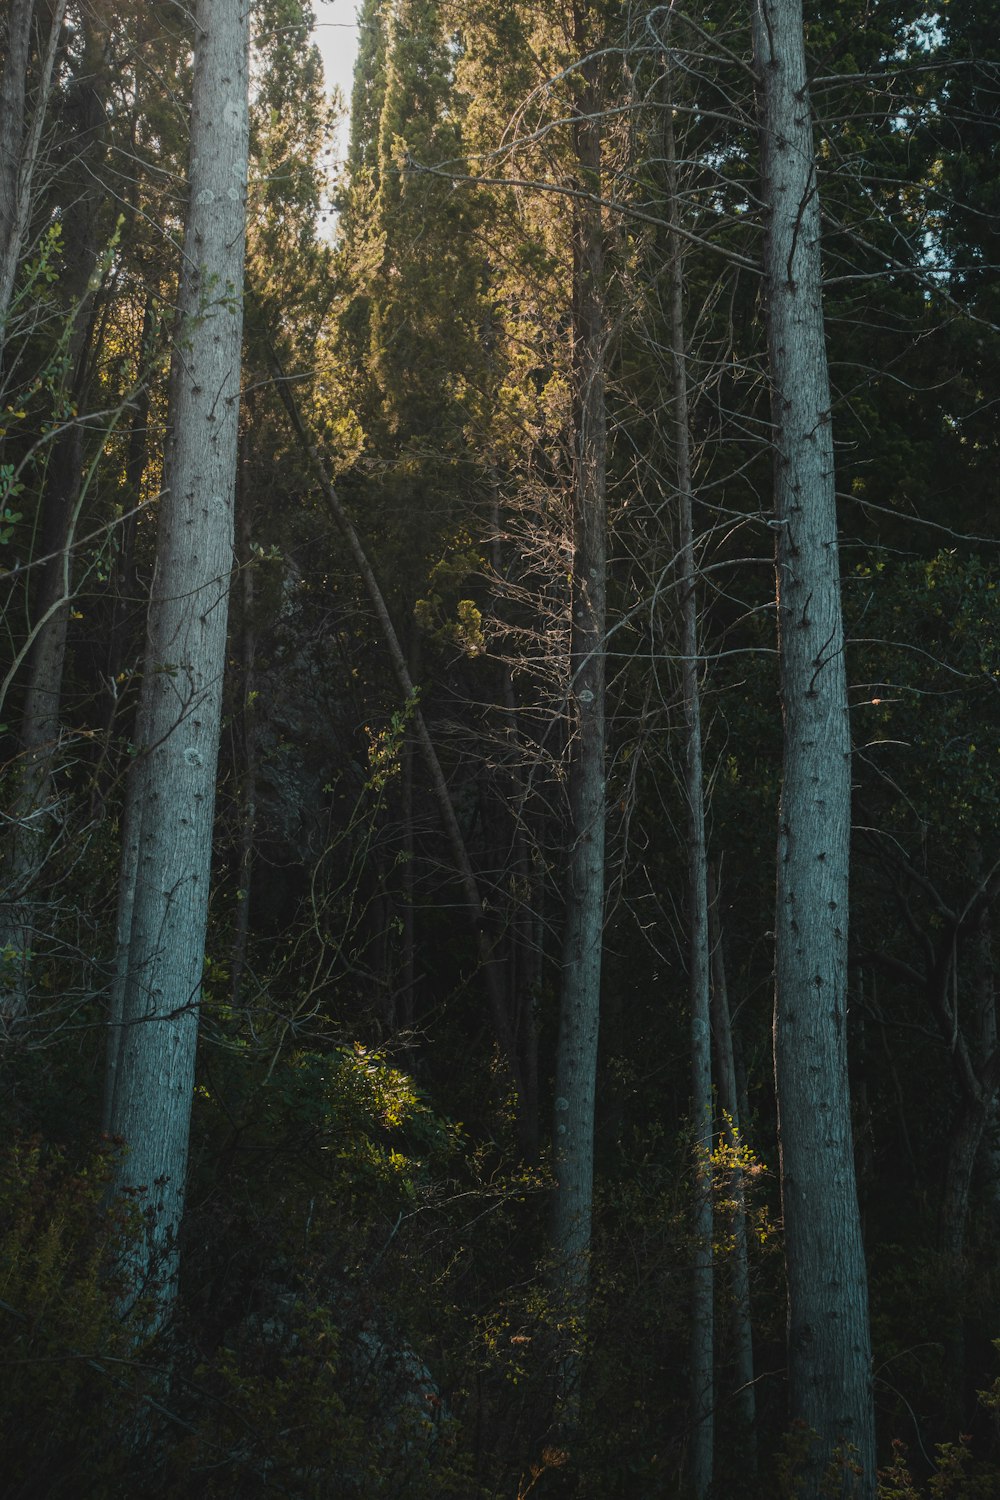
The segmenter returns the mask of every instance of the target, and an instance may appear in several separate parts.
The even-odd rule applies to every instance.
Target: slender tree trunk
[[[170,424],[137,735],[140,753],[123,862],[119,925],[123,940],[122,1014],[112,1017],[117,1048],[112,1069],[111,1126],[129,1145],[117,1174],[117,1187],[141,1194],[149,1226],[147,1243],[134,1268],[139,1284],[153,1282],[161,1317],[170,1306],[177,1275],[176,1238],[183,1207],[207,914],[230,577],[233,564],[233,508],[238,439],[247,154],[248,11],[242,0],[198,0],[195,18],[195,66],[191,124],[190,194],[179,298],[179,318],[170,399]]]
[[[509,1003],[525,1088],[523,1145],[528,1161],[537,1160],[539,1141],[538,1090],[538,1034],[535,1011],[540,973],[540,959],[534,928],[538,910],[530,844],[525,825],[528,792],[523,772],[517,701],[509,662],[500,660],[501,693],[499,707],[503,725],[502,737],[506,748],[500,755],[510,766],[510,805],[513,824],[511,838],[512,884],[512,910],[507,922],[510,935],[507,966]],[[491,490],[492,565],[495,578],[501,578],[504,572],[500,531],[500,493],[498,477],[493,472]]]
[[[416,849],[413,821],[414,815],[414,747],[408,734],[401,749],[401,775],[400,779],[403,863],[400,873],[400,892],[397,904],[399,924],[399,952],[398,977],[392,1011],[392,1025],[395,1032],[402,1033],[406,1046],[412,1046],[415,1014],[416,954],[414,861]]]
[[[396,1006],[396,1024],[410,1040],[414,1026],[416,985],[415,868],[416,843],[414,821],[414,746],[412,733],[407,732],[402,748],[401,791],[403,826],[403,849],[404,861],[401,873],[401,937],[402,959],[400,978],[400,992]],[[420,679],[420,635],[415,629],[411,640],[408,666],[413,682]]]
[[[245,479],[250,460],[248,432],[253,425],[251,417],[241,435],[236,504],[236,554],[242,592],[239,646],[239,708],[234,717],[239,727],[242,765],[238,794],[239,835],[236,915],[231,960],[231,1004],[236,1007],[240,1005],[248,951],[250,902],[254,863],[257,804],[257,737],[254,705],[256,648],[255,599],[251,519]]]
[[[674,434],[678,494],[681,585],[681,677],[685,719],[684,789],[687,808],[689,994],[692,1098],[691,1107],[694,1195],[692,1218],[691,1365],[691,1484],[695,1500],[704,1500],[712,1486],[714,1465],[714,1298],[712,1173],[713,1115],[708,887],[700,684],[700,652],[693,514],[693,487],[683,286],[683,252],[676,226],[678,187],[672,101],[668,98],[665,129],[670,223],[670,334],[674,371]]]
[[[7,1028],[26,1019],[31,1007],[31,970],[41,914],[40,888],[59,841],[54,779],[60,762],[62,689],[72,585],[72,545],[80,508],[84,460],[81,428],[74,424],[61,434],[50,457],[44,495],[43,555],[47,557],[33,604],[34,626],[20,725],[18,775],[2,865],[2,891],[0,895],[0,945],[9,955],[0,992],[0,1014]]]
[[[37,588],[31,601],[31,630],[27,677],[19,727],[19,774],[4,857],[0,906],[0,947],[16,957],[5,968],[0,1007],[5,1023],[12,1024],[30,1009],[30,966],[39,921],[38,896],[46,865],[59,840],[54,781],[60,757],[62,690],[73,582],[73,549],[85,490],[83,426],[71,419],[55,439],[47,467],[41,506],[41,559]],[[66,105],[65,120],[72,128],[77,154],[68,181],[74,196],[65,213],[66,245],[65,266],[61,282],[70,326],[65,350],[65,395],[74,412],[86,409],[96,294],[94,278],[99,252],[98,217],[104,196],[98,172],[105,150],[106,33],[87,21],[85,56]]]
[[[132,410],[126,450],[124,473],[127,512],[120,524],[114,570],[114,600],[107,660],[108,699],[105,726],[110,735],[118,707],[118,680],[124,668],[130,618],[138,606],[135,549],[139,505],[142,500],[142,483],[148,456],[148,434],[151,399],[146,367],[155,324],[153,297],[148,294],[144,305],[139,358],[136,371],[136,394]]]
[[[13,277],[6,272],[9,260],[16,266],[20,246],[17,238],[19,185],[25,129],[26,91],[31,45],[31,30],[36,0],[8,0],[4,40],[5,60],[0,79],[0,349],[3,345],[10,295]]]
[[[538,1097],[538,1034],[535,1013],[539,979],[539,958],[534,929],[534,884],[530,852],[525,832],[521,824],[524,806],[523,789],[520,776],[515,774],[515,805],[518,822],[513,834],[513,871],[515,908],[511,920],[511,949],[508,966],[510,975],[509,992],[525,1094],[523,1110],[525,1126],[522,1136],[522,1146],[529,1161],[537,1161],[539,1142]],[[506,674],[505,691],[510,689],[509,674]],[[511,692],[510,703],[513,710],[513,696]]]
[[[595,1105],[603,942],[605,829],[606,453],[604,242],[600,208],[580,199],[574,231],[574,327],[576,442],[573,506],[573,550],[570,659],[569,840],[559,1028],[555,1081],[554,1167],[556,1179],[553,1231],[556,1292],[577,1345],[564,1360],[561,1392],[566,1423],[572,1427],[578,1410],[580,1369],[579,1340],[585,1332],[592,1215]],[[581,186],[596,199],[601,194],[601,126],[599,112],[599,63],[591,57],[580,66],[581,89],[574,129],[574,148]],[[578,16],[576,42],[582,55],[591,43]]]
[[[747,1472],[757,1473],[756,1413],[752,1325],[744,1173],[736,1164],[730,1175],[729,1194],[732,1204],[732,1250],[730,1256],[731,1320],[734,1351],[735,1398],[734,1403],[740,1434],[742,1461]],[[723,1137],[733,1153],[740,1149],[745,1118],[738,1085],[733,1033],[729,1005],[718,890],[713,869],[709,868],[709,933],[711,950],[713,1039],[715,1050],[718,1103],[724,1118]]]
[[[48,40],[41,61],[31,125],[26,127],[26,78],[30,56],[30,36],[35,0],[10,0],[7,36],[7,55],[0,84],[0,353],[4,349],[17,271],[29,226],[33,181],[40,151],[43,128],[67,0],[58,0],[53,10]]]
[[[995,1226],[1000,1200],[1000,1153],[996,1135],[998,1058],[1000,1054],[1000,1031],[997,1013],[995,971],[992,936],[992,901],[987,897],[982,904],[975,921],[969,944],[969,954],[974,1002],[977,1053],[980,1063],[978,1073],[983,1093],[984,1131],[977,1160],[982,1191],[980,1201]],[[982,858],[977,846],[976,853]]]
[[[974,1169],[987,1121],[986,1107],[981,1099],[963,1100],[949,1136],[944,1184],[940,1206],[938,1243],[942,1253],[951,1264],[953,1276],[960,1275],[964,1252]]]
[[[987,1178],[985,1198],[995,1204],[998,1184],[990,1179],[995,1169],[995,1155],[985,1149],[988,1125],[996,1110],[998,1078],[1000,1074],[990,906],[985,900],[974,917],[965,948],[972,1016],[968,1019],[968,1038],[960,1033],[958,951],[953,943],[950,962],[939,965],[939,975],[930,977],[929,988],[937,982],[938,1004],[936,1008],[943,1031],[951,1029],[951,1050],[959,1091],[959,1105],[949,1138],[939,1219],[938,1242],[942,1253],[952,1261],[954,1279],[961,1280],[972,1193],[974,1172],[978,1158]],[[981,859],[980,851],[972,849],[969,864]]]
[[[759,91],[763,199],[766,216],[764,274],[772,396],[780,685],[784,719],[784,753],[778,841],[774,1044],[788,1297],[788,1356],[791,1414],[816,1434],[803,1494],[817,1497],[828,1465],[852,1457],[861,1474],[843,1471],[843,1493],[869,1497],[875,1492],[874,1430],[867,1283],[855,1181],[846,1048],[848,877],[850,830],[850,743],[840,595],[830,398],[821,291],[819,198],[806,70],[801,0],[753,0],[753,41]]]

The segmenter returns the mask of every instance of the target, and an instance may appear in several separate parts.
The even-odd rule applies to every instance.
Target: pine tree
[[[753,15],[754,56],[759,78],[763,204],[767,213],[764,270],[774,438],[776,566],[784,753],[778,848],[774,1044],[788,1296],[788,1363],[792,1415],[814,1436],[804,1494],[820,1496],[830,1462],[841,1465],[843,1495],[875,1495],[874,1423],[867,1278],[855,1183],[846,1039],[848,886],[851,804],[850,737],[839,574],[832,435],[820,271],[820,210],[800,0],[755,0]]]
[[[160,1317],[176,1291],[177,1235],[183,1208],[208,903],[230,575],[233,558],[233,510],[240,390],[247,149],[248,14],[240,0],[201,0],[196,15],[194,88],[192,102],[190,187],[170,401],[170,429],[137,731],[137,750],[122,853],[119,902],[121,1011],[111,1017],[108,1115],[112,1131],[129,1145],[117,1173],[117,1187],[139,1196],[148,1221],[148,1238],[133,1272],[137,1295],[153,1288]]]

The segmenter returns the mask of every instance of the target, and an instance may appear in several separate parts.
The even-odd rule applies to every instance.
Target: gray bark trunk
[[[817,1435],[803,1494],[818,1496],[828,1464],[854,1458],[861,1475],[843,1470],[843,1493],[868,1497],[875,1493],[874,1429],[867,1283],[855,1181],[846,1049],[848,874],[850,831],[850,744],[841,612],[830,400],[821,293],[819,201],[805,57],[801,0],[753,0],[753,40],[759,92],[763,199],[766,217],[764,273],[772,395],[779,659],[784,725],[784,756],[778,844],[774,1044],[788,1296],[788,1355],[791,1413]]]
[[[161,1314],[172,1299],[177,1269],[176,1237],[183,1206],[207,913],[230,575],[233,564],[233,509],[238,439],[247,158],[248,14],[242,0],[199,0],[196,11],[195,68],[191,123],[190,200],[184,246],[170,403],[170,424],[137,734],[140,752],[123,864],[120,908],[123,972],[122,1015],[112,1067],[111,1128],[129,1144],[115,1185],[139,1194],[148,1219],[147,1243],[134,1270],[142,1281],[153,1284]]]
[[[555,1085],[554,1164],[556,1183],[553,1229],[556,1288],[566,1316],[581,1331],[585,1324],[592,1214],[594,1124],[603,939],[605,822],[606,438],[604,347],[606,334],[603,229],[599,207],[581,200],[575,225],[574,308],[576,447],[573,505],[570,676],[569,854]],[[601,190],[601,129],[596,61],[581,65],[582,87],[573,143],[582,187],[599,199]],[[579,1361],[573,1353],[564,1363],[564,1403],[571,1422],[578,1397]]]

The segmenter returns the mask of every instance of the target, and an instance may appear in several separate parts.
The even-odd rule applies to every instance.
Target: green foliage
[[[5,1493],[23,1500],[85,1493],[101,1500],[123,1494],[132,1460],[127,1435],[141,1419],[150,1382],[140,1359],[137,1335],[142,1319],[141,1307],[123,1315],[117,1269],[122,1250],[142,1226],[128,1206],[105,1204],[115,1148],[107,1144],[78,1166],[37,1139],[15,1139],[0,1160],[0,1452],[3,1456]]]
[[[196,1432],[173,1447],[168,1462],[170,1493],[184,1494],[185,1484],[196,1479],[199,1494],[218,1500],[237,1494],[244,1500],[276,1492],[300,1500],[325,1500],[332,1488],[347,1500],[410,1495],[425,1500],[440,1496],[467,1497],[473,1493],[471,1477],[456,1451],[451,1422],[440,1414],[441,1402],[430,1389],[394,1388],[392,1378],[342,1328],[333,1309],[306,1295],[285,1296],[276,1315],[251,1317],[191,1373],[202,1404]]]
[[[381,730],[367,729],[369,744],[369,779],[367,785],[368,790],[378,793],[383,791],[389,779],[399,773],[402,763],[401,759],[404,742],[419,703],[419,692],[415,691],[402,710],[393,711],[387,725]]]
[[[304,1052],[292,1054],[270,1077],[262,1101],[266,1110],[273,1099],[292,1129],[306,1127],[319,1150],[334,1152],[347,1171],[374,1172],[399,1183],[406,1196],[413,1196],[417,1175],[423,1167],[448,1155],[459,1146],[460,1136],[456,1129],[440,1119],[406,1073],[388,1063],[385,1057],[356,1044],[337,1048],[329,1053]]]
[[[459,545],[436,563],[429,574],[427,596],[417,599],[414,608],[414,617],[422,632],[440,644],[448,643],[469,657],[481,656],[486,648],[482,611],[473,599],[454,597],[471,574],[481,573],[484,567],[484,559],[471,547]]]
[[[396,1495],[584,1495],[607,1500],[676,1493],[684,1466],[689,1179],[680,967],[685,907],[673,632],[673,354],[666,333],[665,54],[643,11],[635,48],[606,50],[608,212],[612,656],[608,793],[616,812],[602,1025],[597,1201],[583,1434],[570,1448],[550,1431],[560,1349],[577,1338],[545,1288],[546,1162],[524,1167],[513,1144],[511,1097],[482,1015],[481,984],[419,763],[405,754],[412,723],[266,374],[272,340],[365,542],[410,655],[485,895],[484,914],[522,1030],[537,1025],[541,1113],[553,1044],[565,839],[562,796],[567,543],[574,458],[572,112],[579,93],[575,24],[615,30],[622,7],[453,0],[365,0],[339,242],[322,237],[332,120],[303,0],[258,0],[241,509],[247,587],[230,660],[234,709],[224,762],[181,1302],[170,1350],[139,1347],[116,1294],[116,1255],[136,1216],[103,1205],[107,1155],[81,1166],[37,1142],[17,1142],[0,1175],[1,1440],[16,1495]],[[940,551],[937,524],[992,535],[996,484],[996,0],[977,6],[837,0],[809,17],[820,150],[857,748],[856,952],[910,953],[875,838],[902,851],[957,911],[1000,851],[1000,581],[986,542]],[[46,866],[46,952],[36,958],[41,1025],[73,1013],[43,1053],[29,1027],[9,1064],[19,1114],[60,1140],[92,1127],[126,742],[162,467],[166,369],[189,84],[190,16],[176,5],[71,7],[51,139],[69,147],[33,210],[33,241],[17,287],[0,427],[0,545],[18,557],[4,624],[11,658],[32,622],[50,461],[65,422],[101,444],[73,571],[89,593],[71,626],[59,746],[75,755],[55,783],[60,839]],[[783,1417],[783,1290],[768,1066],[774,821],[781,762],[767,512],[766,383],[760,378],[757,280],[692,243],[685,269],[705,583],[707,737],[714,849],[725,858],[725,930],[759,1152],[721,1146],[713,1158],[719,1279],[719,1493],[793,1494],[810,1438],[796,1431],[771,1461]],[[870,1015],[884,1017],[885,1060],[867,1058],[871,1180],[867,1206],[879,1408],[887,1431],[910,1432],[914,1409],[927,1447],[960,1429],[959,1326],[993,1317],[992,1234],[982,1228],[960,1287],[926,1246],[953,1091],[949,1063],[905,985],[882,982]],[[754,151],[744,7],[673,25],[684,210],[694,237],[755,260]],[[94,51],[106,57],[115,177],[100,213],[124,215],[97,268],[87,349],[70,357],[70,218],[83,175],[69,95],[89,86]],[[748,1196],[763,1475],[755,1487],[728,1419],[727,1277],[733,1211]],[[932,1467],[897,1448],[882,1475],[881,1500],[975,1500],[997,1493],[981,1414],[974,1441],[943,1444]],[[399,1404],[361,1356],[377,1344],[420,1350],[442,1394]],[[126,411],[117,433],[72,405],[76,357],[93,378],[93,411]],[[241,1002],[233,996],[235,911],[249,918]],[[903,895],[933,941],[941,924],[916,883]],[[885,267],[938,258],[939,288]],[[965,1351],[972,1385],[988,1380],[980,1353]],[[95,835],[75,836],[73,796]],[[25,673],[5,714],[16,724]],[[995,1422],[1000,1386],[981,1399]]]
[[[959,1441],[939,1444],[936,1448],[932,1471],[924,1484],[917,1484],[912,1475],[906,1446],[898,1440],[893,1442],[892,1462],[879,1472],[877,1492],[878,1500],[952,1500],[994,1500],[1000,1484],[1000,1468],[975,1458],[969,1436],[962,1436]]]
[[[892,1446],[892,1459],[889,1465],[879,1470],[878,1481],[878,1500],[919,1500],[919,1495],[908,1467],[906,1447],[899,1439],[894,1439]]]
[[[119,1269],[131,1238],[142,1233],[141,1205],[105,1203],[115,1146],[107,1145],[78,1167],[37,1140],[17,1140],[0,1163],[0,1447],[4,1462],[4,1493],[19,1500],[46,1500],[83,1494],[98,1500],[122,1500],[138,1491],[167,1500],[189,1494],[247,1499],[275,1491],[305,1500],[328,1496],[332,1481],[343,1496],[470,1497],[475,1491],[440,1398],[411,1350],[396,1354],[383,1337],[365,1333],[361,1310],[335,1305],[297,1272],[297,1291],[276,1291],[262,1309],[232,1324],[216,1347],[191,1345],[183,1314],[172,1338],[156,1347],[142,1344],[142,1307],[125,1313]],[[304,1097],[320,1088],[340,1121],[363,1114],[388,1130],[421,1111],[401,1075],[360,1057],[344,1057],[336,1081],[284,1091],[298,1116],[314,1117]]]

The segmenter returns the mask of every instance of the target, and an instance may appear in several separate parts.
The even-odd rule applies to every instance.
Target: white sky
[[[349,106],[353,80],[353,71],[358,39],[356,16],[356,0],[311,0],[316,17],[315,40],[322,54],[327,88],[337,86],[341,91],[345,105]],[[346,142],[347,124],[345,119],[338,134],[338,150],[343,151]]]

